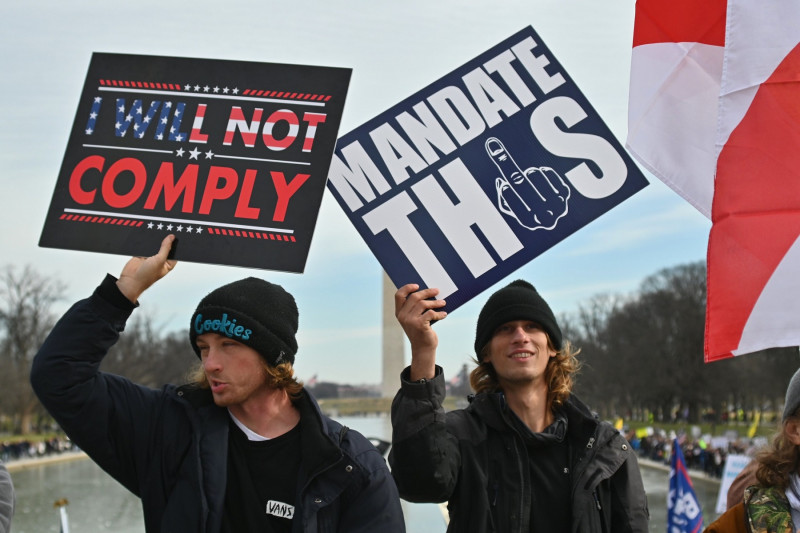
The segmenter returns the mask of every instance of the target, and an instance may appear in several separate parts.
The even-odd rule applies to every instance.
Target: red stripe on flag
[[[720,46],[724,46],[727,0],[672,0],[668,1],[658,0],[637,0],[633,41],[633,47],[645,44],[689,42]]]
[[[718,159],[708,257],[708,297],[706,327],[706,360],[710,361],[724,357],[738,347],[744,328],[757,300],[777,267],[800,233],[800,150],[800,109],[797,105],[800,87],[796,74],[800,69],[800,46],[798,44],[759,88],[746,114],[731,134]]]

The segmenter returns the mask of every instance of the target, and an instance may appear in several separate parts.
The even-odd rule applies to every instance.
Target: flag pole
[[[68,517],[67,513],[66,508],[69,502],[66,498],[62,498],[54,502],[54,507],[59,509],[60,517],[60,533],[69,533],[69,528]]]

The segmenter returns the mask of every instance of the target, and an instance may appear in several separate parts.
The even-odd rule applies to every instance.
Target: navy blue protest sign
[[[646,186],[646,179],[539,36],[530,27],[523,30],[339,139],[328,177],[328,187],[397,287],[410,283],[440,288],[440,298],[445,298],[450,312]]]
[[[92,57],[73,126],[39,244],[47,247],[131,255],[152,255],[167,232],[178,236],[174,257],[179,260],[299,272],[304,269],[339,128],[351,70],[341,68],[200,59],[96,53]]]

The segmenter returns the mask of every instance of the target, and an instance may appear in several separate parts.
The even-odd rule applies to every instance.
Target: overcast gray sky
[[[69,285],[67,298],[58,309],[88,294],[107,272],[117,275],[127,259],[121,256],[39,248],[37,244],[57,176],[92,52],[111,52],[348,67],[354,69],[340,132],[346,133],[523,28],[531,24],[622,143],[627,135],[627,100],[634,1],[560,0],[489,1],[411,0],[390,3],[372,0],[275,2],[271,1],[84,1],[72,2],[30,0],[0,4],[0,59],[2,94],[0,101],[0,219],[2,251],[0,265],[30,265],[45,275],[59,277]],[[296,296],[301,313],[297,370],[300,377],[354,383],[376,383],[380,380],[381,268],[330,193],[326,191],[305,273],[293,274],[184,263],[142,297],[141,310],[169,330],[185,328],[197,301],[211,289],[244,276],[257,275],[281,284]],[[519,277],[532,281],[557,313],[574,311],[580,303],[599,293],[626,293],[636,289],[643,278],[663,268],[704,259],[710,222],[648,173],[650,186],[494,286],[493,290]],[[440,337],[439,360],[450,374],[471,358],[475,319],[489,291],[455,311],[436,327]]]

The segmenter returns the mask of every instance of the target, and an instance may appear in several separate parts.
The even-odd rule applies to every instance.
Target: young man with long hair
[[[447,318],[436,288],[421,289],[415,283],[401,287],[395,295],[396,315],[410,342],[412,361],[401,375],[401,387],[392,404],[393,437],[390,464],[402,498],[416,502],[448,502],[450,532],[528,533],[532,531],[575,532],[646,532],[649,524],[646,498],[635,455],[623,436],[607,422],[601,422],[572,392],[573,378],[579,366],[575,350],[565,338],[549,306],[532,285],[519,279],[491,295],[479,314],[474,345],[477,365],[469,378],[475,393],[468,408],[445,412],[442,406],[445,394],[444,373],[436,363],[438,338],[431,323]]]

